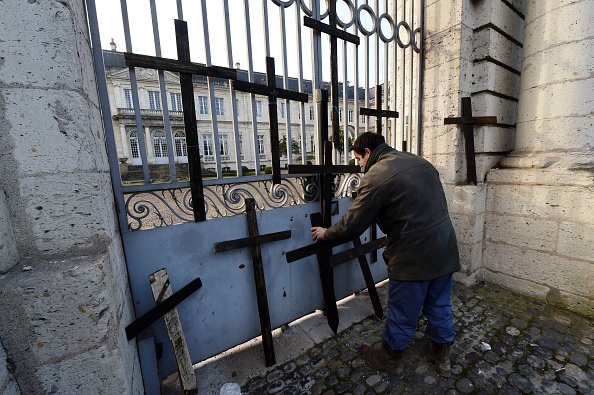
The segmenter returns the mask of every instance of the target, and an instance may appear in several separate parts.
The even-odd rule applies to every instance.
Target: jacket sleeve
[[[339,221],[327,229],[325,236],[327,240],[339,242],[342,241],[348,241],[362,234],[373,222],[382,208],[382,199],[376,187],[370,185],[369,180],[363,177],[361,181],[356,199]]]

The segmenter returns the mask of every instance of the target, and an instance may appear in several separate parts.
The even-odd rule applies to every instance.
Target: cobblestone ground
[[[456,340],[452,348],[452,374],[450,378],[439,377],[427,357],[427,340],[424,335],[426,320],[421,317],[412,342],[404,356],[405,377],[401,380],[392,379],[368,366],[359,355],[360,347],[377,342],[385,323],[374,317],[367,318],[312,349],[298,358],[268,372],[266,376],[253,378],[242,387],[242,394],[370,394],[594,394],[594,321],[488,284],[483,284],[468,288],[455,284],[452,297],[456,334]]]

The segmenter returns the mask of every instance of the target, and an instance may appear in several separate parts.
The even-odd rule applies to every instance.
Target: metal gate
[[[133,298],[137,318],[155,307],[148,276],[165,267],[174,292],[199,277],[203,286],[177,306],[192,362],[198,362],[261,334],[249,247],[215,254],[213,244],[247,237],[245,198],[255,198],[259,234],[291,230],[290,238],[261,245],[271,325],[275,329],[324,306],[315,256],[288,264],[285,253],[311,243],[309,215],[320,211],[319,178],[314,174],[292,176],[283,169],[293,164],[321,164],[324,129],[333,129],[334,146],[333,164],[348,164],[352,159],[347,146],[363,131],[381,132],[395,148],[418,152],[422,85],[422,42],[424,2],[419,0],[368,2],[344,0],[332,4],[317,0],[264,0],[177,2],[175,9],[152,0],[117,0],[120,5],[86,0],[110,166]],[[234,78],[192,73],[194,109],[184,111],[183,72],[128,65],[131,53],[177,60],[174,19],[187,21],[191,70],[220,68],[224,72],[234,72]],[[270,96],[234,89],[238,81],[270,86],[271,78],[265,74],[267,57],[276,63],[275,83],[278,88],[305,94],[308,102],[280,99],[271,105]],[[333,268],[337,299],[367,287],[355,260]],[[333,221],[339,218],[351,203],[361,175],[340,174],[335,177]],[[158,363],[160,379],[177,370],[164,323],[160,319],[149,329],[156,342],[166,345]],[[386,268],[381,258],[370,267],[376,282],[386,278]],[[338,30],[357,37],[358,45],[338,37],[335,45],[328,38]],[[155,356],[140,347],[141,359],[144,369]],[[330,90],[330,103],[318,101],[318,92]],[[196,217],[196,206],[204,200],[204,218]],[[276,119],[279,139],[270,138]],[[186,131],[190,114],[196,127]],[[101,36],[121,38],[101,42]],[[123,39],[125,51],[116,50]],[[196,163],[202,179],[196,180]],[[330,115],[322,122],[327,107]],[[338,246],[335,253],[348,247]]]

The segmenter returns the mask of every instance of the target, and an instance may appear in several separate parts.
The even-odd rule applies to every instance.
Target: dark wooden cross
[[[131,340],[138,336],[141,332],[147,328],[160,318],[170,311],[189,296],[199,289],[202,285],[200,278],[197,278],[161,302],[155,307],[134,321],[125,328],[127,339]]]
[[[382,109],[382,86],[378,84],[375,88],[375,101],[376,107],[375,109],[369,108],[360,108],[360,114],[366,116],[376,116],[376,133],[382,134],[382,118],[398,118],[400,114],[396,111]]]
[[[462,103],[462,117],[454,117],[444,118],[444,125],[453,124],[463,125],[463,129],[465,144],[465,150],[467,174],[467,183],[473,182],[477,186],[477,181],[475,157],[475,153],[473,129],[473,125],[489,124],[493,124],[497,123],[497,116],[472,117],[471,97],[464,97],[461,99]]]
[[[237,80],[237,70],[229,68],[213,66],[208,67],[190,62],[190,55],[187,23],[182,20],[175,20],[175,25],[178,60],[175,60],[129,53],[124,53],[125,61],[128,66],[165,70],[179,73],[180,77],[181,94],[188,155],[188,164],[190,180],[190,188],[192,199],[192,207],[195,222],[206,220],[199,146],[193,89],[193,75],[200,75],[233,80]]]
[[[375,129],[377,134],[382,134],[382,117],[389,118],[398,118],[400,114],[396,111],[382,109],[382,86],[378,84],[375,88],[375,101],[376,107],[375,109],[369,108],[360,108],[360,114],[366,116],[376,116],[376,125]],[[370,228],[370,238],[372,241],[377,239],[377,228],[374,222]],[[371,254],[371,262],[373,263],[377,262],[377,252],[373,251]]]
[[[328,25],[310,17],[304,16],[304,26],[308,27],[327,34],[330,36],[330,58],[331,80],[331,105],[333,109],[331,116],[332,126],[332,140],[336,147],[339,143],[339,137],[340,133],[338,103],[339,103],[338,84],[338,69],[337,46],[337,38],[359,45],[360,41],[359,37],[337,28],[337,23],[336,0],[328,0],[328,7],[329,24]],[[345,88],[343,95],[347,94]]]
[[[331,226],[332,182],[333,175],[339,173],[360,173],[360,166],[332,165],[332,142],[324,141],[324,163],[320,165],[289,165],[288,174],[304,174],[319,173],[321,182],[321,213],[312,213],[310,217],[312,227],[317,226],[327,227]],[[332,254],[332,247],[337,245],[327,242],[320,242],[284,254],[289,263],[313,254],[317,254],[318,265],[327,320],[332,332],[337,333],[339,321],[334,286],[333,267],[330,263],[330,258]],[[360,261],[361,267],[366,283],[370,289],[370,295],[374,304],[374,309],[378,305],[381,312],[381,305],[376,291],[377,303],[376,304],[371,288],[375,289],[372,277],[370,284],[367,279],[371,278],[366,273],[371,274],[366,260]]]
[[[272,174],[273,184],[281,184],[279,137],[278,126],[277,103],[277,99],[280,98],[302,102],[308,102],[308,98],[307,94],[278,88],[276,86],[276,79],[274,58],[266,57],[267,79],[267,85],[256,84],[238,80],[233,80],[233,89],[261,95],[268,96],[268,101],[270,128],[270,135],[272,158]],[[291,142],[287,142],[289,148]]]
[[[213,245],[215,253],[223,252],[240,248],[249,247],[251,255],[253,268],[260,323],[265,357],[265,362],[267,367],[276,364],[272,336],[272,331],[269,312],[262,256],[260,246],[262,244],[290,238],[292,234],[290,230],[262,235],[259,235],[256,214],[255,201],[252,197],[245,200],[248,229],[249,236],[247,238],[215,243]]]

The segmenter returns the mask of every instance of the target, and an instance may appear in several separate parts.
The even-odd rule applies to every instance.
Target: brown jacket
[[[388,275],[390,279],[405,281],[426,281],[460,270],[460,263],[456,236],[448,212],[446,200],[437,170],[428,161],[414,154],[398,151],[383,143],[374,149],[370,156],[354,202],[341,219],[327,230],[325,236],[329,241],[345,241],[350,240],[364,232],[375,219],[380,229],[388,236],[388,243],[383,256],[388,266]]]

